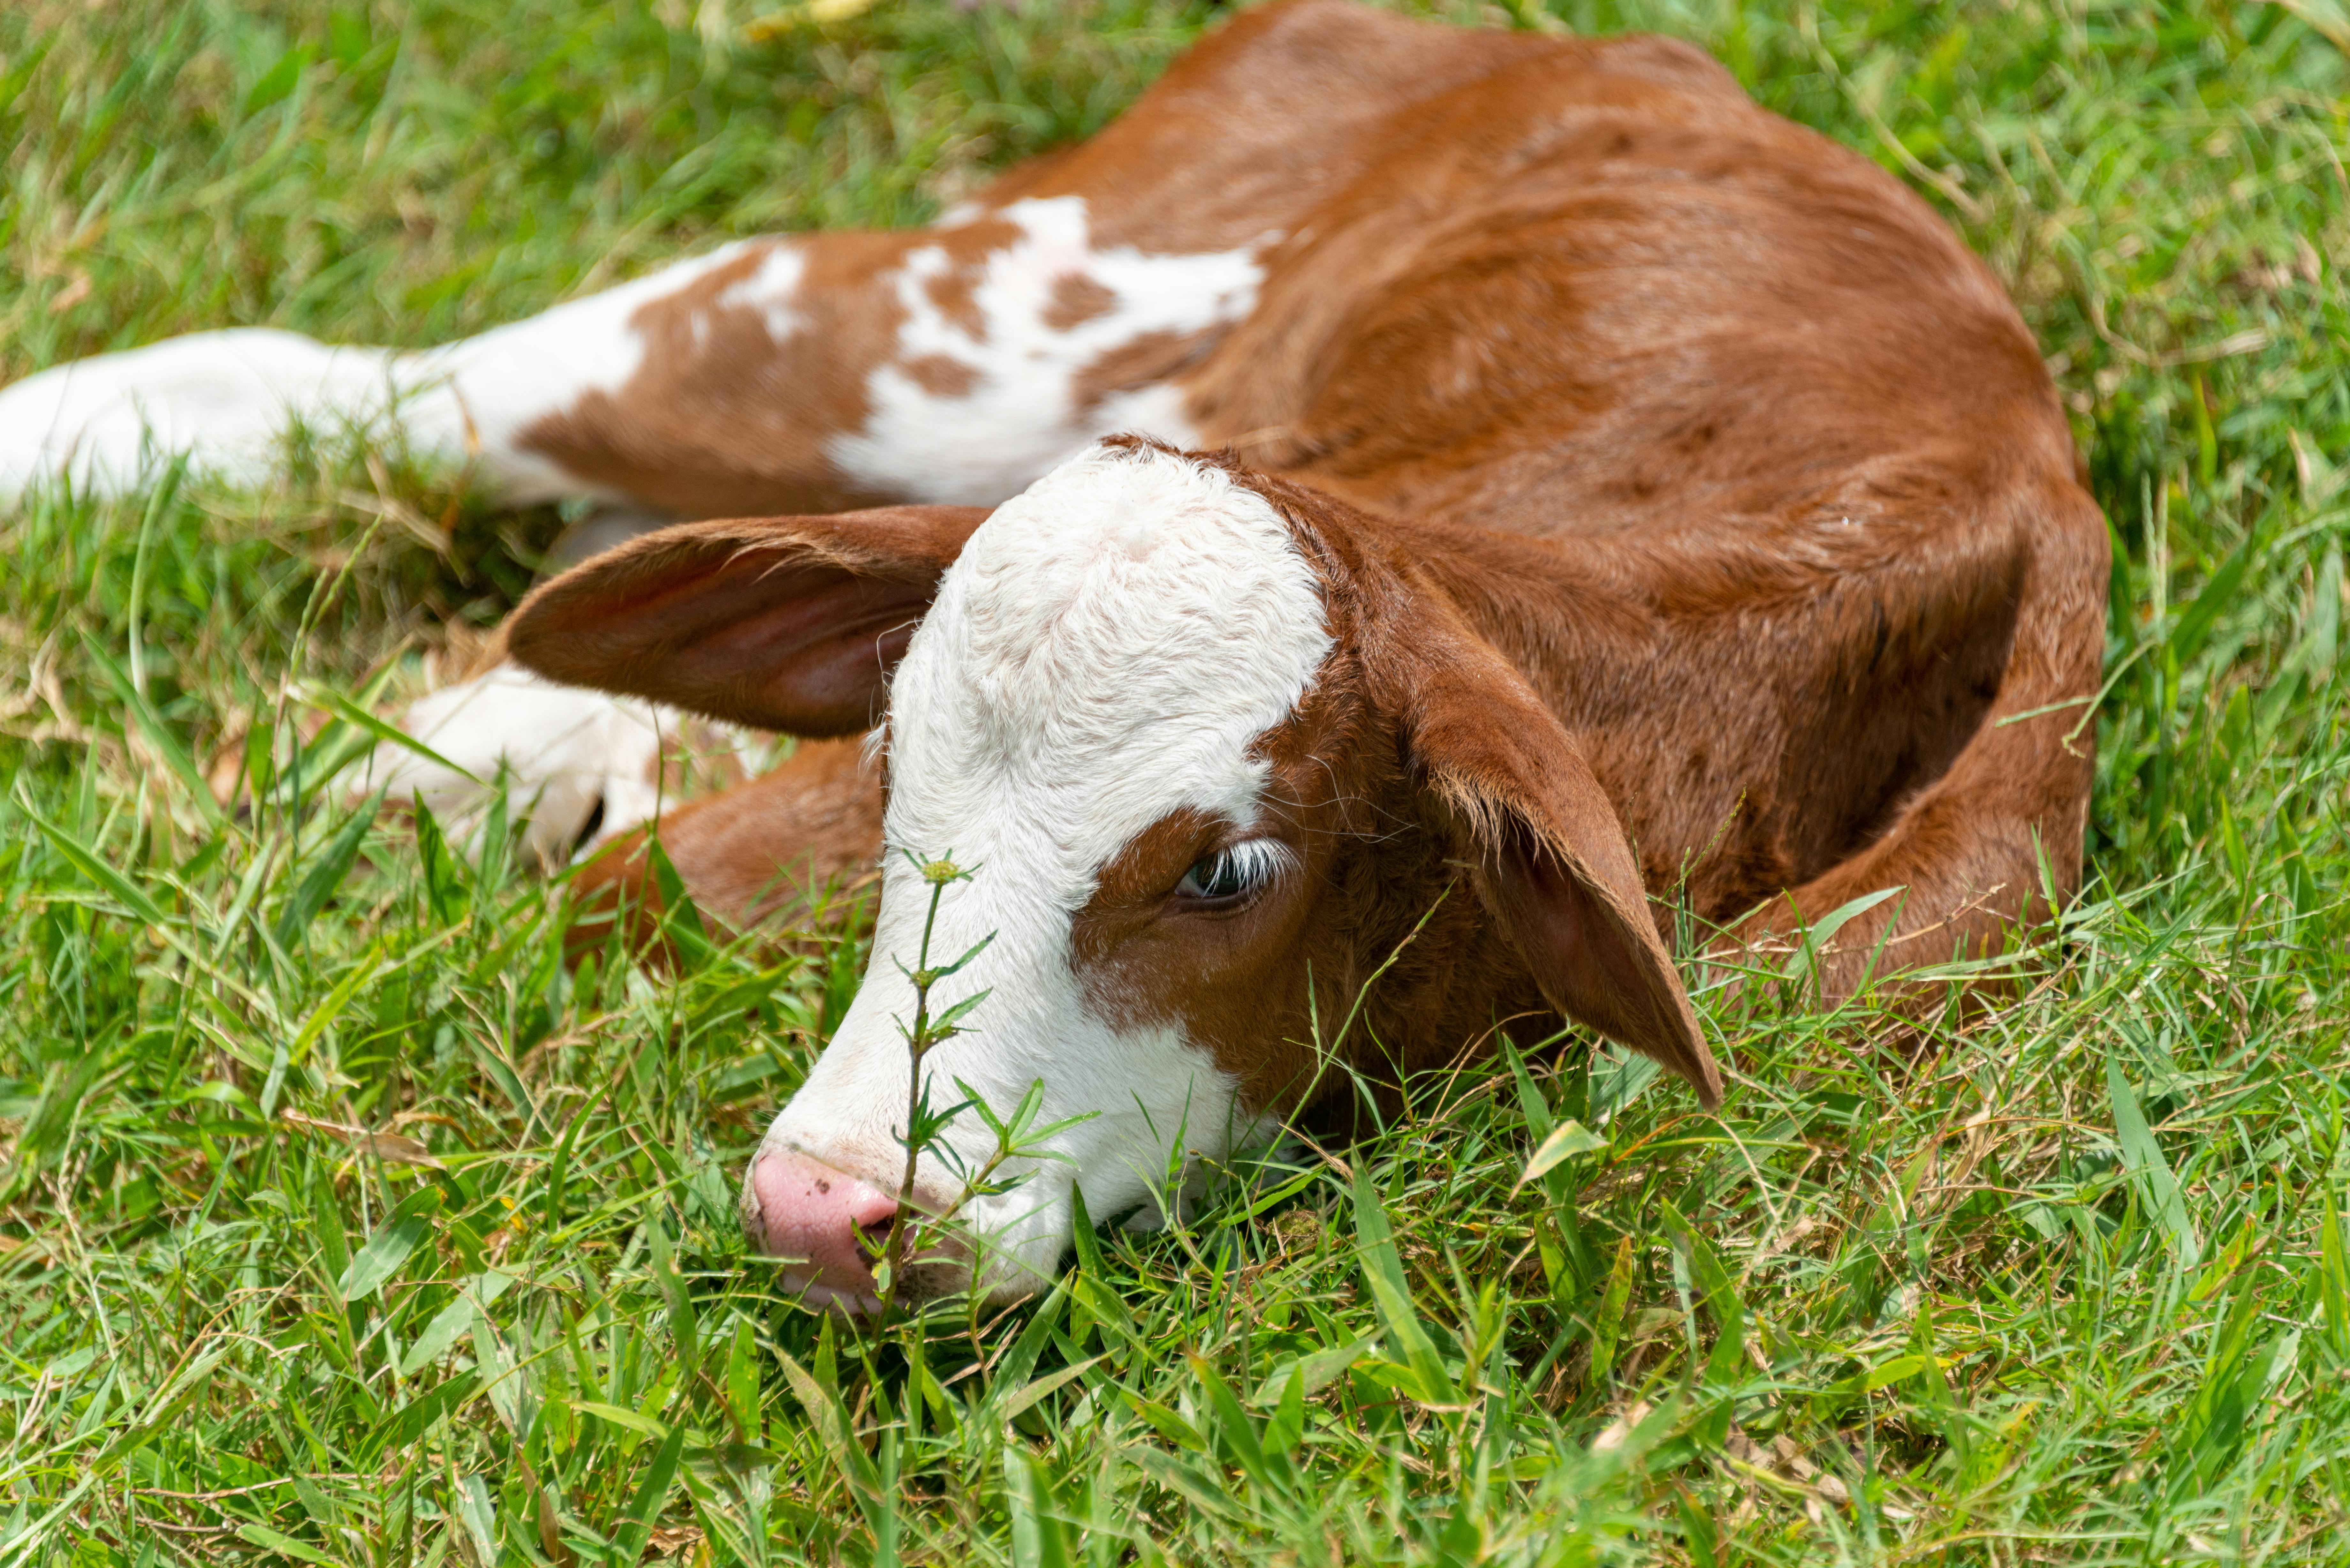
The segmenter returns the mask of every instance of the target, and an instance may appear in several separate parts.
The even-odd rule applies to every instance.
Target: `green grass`
[[[2350,1152],[2345,1149],[2344,542],[2350,534],[2350,176],[2339,7],[2016,0],[1780,7],[1565,1],[1566,25],[1669,30],[1715,48],[1763,100],[1900,169],[1996,264],[2057,368],[2117,544],[2088,890],[2028,952],[2025,994],[1902,1061],[1876,1007],[1699,999],[1740,1077],[1721,1118],[1585,1056],[1462,1066],[1382,1137],[1236,1184],[1170,1232],[1097,1231],[1047,1303],[861,1337],[794,1309],[742,1257],[731,1186],[763,1120],[798,1081],[863,962],[851,923],[804,960],[702,944],[672,982],[613,958],[572,977],[556,961],[565,907],[491,846],[473,858],[350,815],[328,775],[364,738],[304,706],[314,684],[377,700],[413,688],[441,623],[494,620],[556,519],[485,514],[427,472],[321,459],[267,493],[31,500],[0,525],[0,1560],[90,1563],[625,1562],[664,1551],[707,1562],[2350,1562]],[[1002,162],[1102,124],[1210,18],[1200,5],[1118,0],[976,11],[889,0],[850,23],[746,35],[763,0],[29,1],[0,10],[0,377],[189,328],[264,321],[342,339],[420,344],[501,321],[722,237],[782,226],[918,221]],[[280,778],[251,822],[223,820],[196,777],[252,728]],[[1603,1140],[1519,1189],[1528,1154],[1565,1116]]]

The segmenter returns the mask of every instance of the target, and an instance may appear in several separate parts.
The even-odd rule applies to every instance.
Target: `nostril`
[[[795,1261],[804,1279],[838,1291],[870,1292],[872,1265],[884,1246],[899,1205],[889,1195],[841,1171],[837,1167],[787,1148],[763,1152],[752,1171],[745,1213],[752,1213],[754,1235],[770,1255]]]

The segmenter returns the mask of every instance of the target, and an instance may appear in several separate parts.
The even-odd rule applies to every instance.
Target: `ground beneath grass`
[[[864,961],[852,922],[785,962],[705,940],[672,982],[614,959],[569,975],[556,961],[566,905],[492,833],[477,854],[350,811],[334,778],[369,738],[338,713],[420,689],[445,640],[503,612],[561,518],[493,515],[400,462],[315,460],[258,496],[168,485],[119,504],[42,495],[0,514],[0,1561],[84,1563],[1143,1563],[2350,1561],[2350,1261],[2345,1261],[2344,540],[2350,532],[2348,15],[2338,3],[1608,4],[1453,11],[1495,26],[1667,30],[1715,49],[1763,101],[1881,159],[1938,203],[2014,289],[2072,407],[2116,551],[2088,890],[2021,956],[2022,1000],[1939,1033],[1913,1066],[1870,999],[1824,1015],[1794,971],[1774,996],[1698,999],[1739,1080],[1721,1117],[1586,1049],[1462,1064],[1378,1137],[1240,1178],[1175,1229],[1085,1234],[1075,1268],[1042,1304],[859,1334],[797,1311],[743,1261],[731,1189],[761,1121],[799,1080]],[[882,5],[828,23],[757,0],[26,0],[0,12],[0,377],[199,327],[270,323],[348,341],[422,344],[490,326],[725,237],[784,227],[920,221],[1011,159],[1099,127],[1212,16],[1173,0]],[[239,818],[207,786],[222,762],[265,785]],[[1569,1118],[1565,1159],[1520,1185],[1530,1154]]]

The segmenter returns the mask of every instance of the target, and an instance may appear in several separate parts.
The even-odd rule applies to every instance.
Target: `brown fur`
[[[1269,739],[1280,824],[1307,866],[1311,898],[1205,924],[1157,919],[1166,891],[1224,826],[1170,818],[1109,867],[1076,933],[1101,1006],[1181,1018],[1271,1105],[1327,1078],[1313,1053],[1392,953],[1348,1046],[1417,1066],[1520,1011],[1566,1011],[1714,1086],[1661,943],[1669,907],[1638,919],[1642,887],[1760,948],[1870,890],[1907,890],[1846,931],[1822,978],[1831,998],[1856,986],[1880,941],[1888,968],[1985,950],[2040,911],[2043,861],[2060,899],[2076,886],[2091,768],[2084,722],[2101,654],[2107,542],[2030,336],[1990,274],[1918,199],[1871,162],[1756,108],[1702,55],[1653,37],[1595,42],[1439,29],[1319,0],[1256,9],[1202,43],[1116,126],[1018,180],[1019,195],[1085,194],[1099,241],[1172,253],[1224,249],[1280,230],[1253,315],[1120,372],[1172,378],[1229,467],[1284,514],[1322,578],[1339,649],[1295,721]],[[517,618],[516,656],[554,675],[835,734],[882,695],[872,661],[795,673],[750,658],[918,612],[952,528],[850,558],[848,518],[677,529],[643,546],[641,591],[591,565]],[[789,440],[676,409],[694,427],[661,461],[722,473],[854,420],[880,308],[841,267],[830,315],[858,328],[793,339],[831,368],[756,406]],[[779,542],[819,563],[703,594],[655,560],[712,560]],[[821,463],[724,491],[791,507],[842,502]],[[733,850],[763,866],[797,859],[805,830],[763,809]],[[598,619],[629,603],[635,633],[599,643]],[[878,256],[894,236],[841,235],[841,254]]]
[[[987,512],[973,507],[906,506],[792,520],[698,524],[642,536],[535,590],[507,624],[506,643],[512,658],[556,680],[634,691],[690,711],[806,737],[862,732],[880,718],[883,682],[932,597],[937,580]]]

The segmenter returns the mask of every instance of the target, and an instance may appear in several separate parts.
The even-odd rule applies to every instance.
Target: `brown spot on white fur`
[[[924,391],[941,398],[955,398],[968,394],[981,377],[977,369],[962,361],[942,354],[922,356],[905,361],[901,369]]]
[[[1081,368],[1072,379],[1072,399],[1079,420],[1090,421],[1109,399],[1173,380],[1202,357],[1216,338],[1213,333],[1168,330],[1146,333],[1108,350]]]
[[[1040,317],[1044,325],[1055,331],[1066,331],[1113,310],[1118,302],[1116,292],[1087,275],[1067,272],[1054,281],[1050,297]]]

